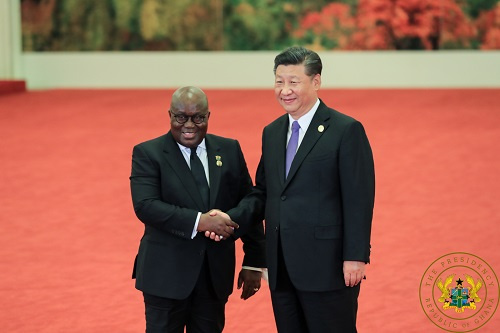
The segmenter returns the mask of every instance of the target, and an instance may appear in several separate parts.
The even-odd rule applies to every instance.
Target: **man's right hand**
[[[197,231],[204,232],[207,234],[207,232],[226,238],[230,237],[239,226],[238,224],[232,221],[228,215],[220,211],[214,212],[214,210],[210,211],[210,212],[202,214],[199,221]]]

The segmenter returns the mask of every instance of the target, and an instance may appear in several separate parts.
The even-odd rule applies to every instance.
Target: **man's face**
[[[309,111],[317,100],[317,91],[319,90],[321,83],[321,76],[318,74],[312,77],[306,75],[304,65],[280,65],[276,68],[275,81],[275,96],[282,107],[296,120]]]
[[[211,113],[207,110],[201,110],[196,107],[198,106],[194,104],[180,105],[177,109],[173,109],[169,111],[171,127],[171,132],[175,140],[182,145],[190,148],[198,146],[205,136],[208,128],[208,120]],[[201,123],[197,124],[194,122],[201,119],[203,116],[204,118]],[[186,122],[182,124],[186,117],[188,118]]]

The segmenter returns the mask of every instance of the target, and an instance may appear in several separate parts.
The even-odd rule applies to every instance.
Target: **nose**
[[[281,92],[282,95],[289,95],[292,91],[291,87],[289,86],[291,85],[285,84],[282,89]]]
[[[192,119],[192,117],[188,117],[187,121],[184,124],[184,126],[189,127],[194,127],[195,125],[195,124]]]

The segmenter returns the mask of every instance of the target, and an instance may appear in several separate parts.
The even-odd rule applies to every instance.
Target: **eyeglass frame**
[[[169,110],[170,115],[174,118],[176,122],[180,124],[184,124],[188,122],[188,120],[191,120],[191,122],[197,125],[202,124],[207,118],[210,112],[209,111],[203,115],[197,114],[190,116],[188,116],[184,114],[177,114],[175,113],[171,110]],[[184,117],[187,119],[186,120],[182,122],[178,120],[178,117]],[[195,122],[195,117],[202,117],[201,121],[197,122],[196,120]]]

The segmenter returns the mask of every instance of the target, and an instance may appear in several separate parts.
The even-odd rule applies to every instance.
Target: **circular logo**
[[[457,252],[444,255],[433,262],[427,269],[422,277],[419,289],[421,306],[427,316],[435,325],[444,330],[452,332],[469,332],[484,326],[493,316],[498,306],[499,300],[499,284],[497,276],[491,267],[483,260],[475,255],[461,252]]]

